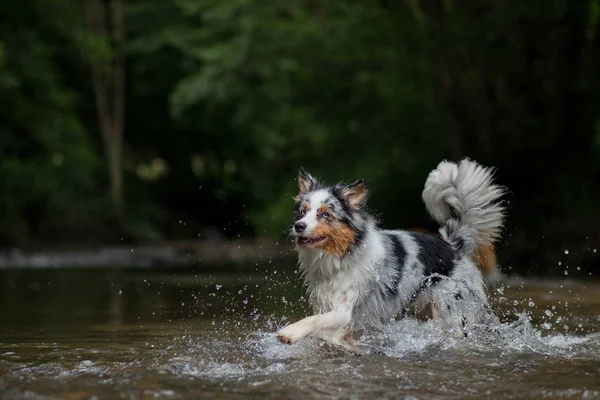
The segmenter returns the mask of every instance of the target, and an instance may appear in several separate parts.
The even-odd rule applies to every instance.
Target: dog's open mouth
[[[326,236],[321,236],[317,237],[298,237],[297,242],[301,245],[314,245],[324,241],[326,238]]]

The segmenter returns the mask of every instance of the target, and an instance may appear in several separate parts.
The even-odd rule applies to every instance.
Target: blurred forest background
[[[427,174],[441,160],[468,157],[497,168],[497,181],[509,187],[509,225],[498,256],[518,268],[562,255],[567,248],[576,261],[600,270],[594,249],[600,242],[600,25],[600,0],[510,0],[461,2],[450,0],[134,0],[2,0],[0,7],[0,241],[1,247],[102,244],[225,237],[283,237],[290,220],[291,197],[296,191],[296,175],[301,165],[327,181],[366,178],[372,190],[370,204],[388,228],[433,227],[419,198]]]

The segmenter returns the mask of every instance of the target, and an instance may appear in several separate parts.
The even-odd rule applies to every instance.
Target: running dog
[[[479,323],[489,310],[483,277],[472,259],[478,246],[494,243],[499,237],[504,218],[504,210],[501,200],[505,189],[493,183],[493,171],[466,158],[458,163],[443,161],[428,175],[422,197],[427,210],[441,226],[438,235],[398,230],[385,230],[378,228],[376,219],[366,211],[367,188],[364,181],[326,186],[305,170],[300,170],[298,181],[300,190],[296,198],[293,212],[294,220],[292,231],[299,257],[299,265],[304,277],[314,314],[279,330],[278,337],[282,343],[292,344],[308,336],[320,337],[330,343],[351,349],[355,348],[353,333],[366,328],[381,328],[398,317],[439,318],[453,331],[465,336],[469,325]]]

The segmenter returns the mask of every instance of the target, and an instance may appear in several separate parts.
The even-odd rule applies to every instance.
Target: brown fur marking
[[[352,209],[359,209],[362,202],[366,197],[367,193],[366,185],[362,182],[347,187],[343,189],[342,194]]]
[[[498,271],[496,255],[493,245],[480,245],[476,250],[473,257],[474,260],[485,276],[490,276],[496,274]]]
[[[301,205],[300,209],[306,212],[308,212],[310,208],[310,207],[308,202],[303,202]]]
[[[330,211],[327,205],[321,205],[317,211],[317,215],[319,216],[326,212],[330,212]]]
[[[339,221],[335,221],[331,223],[323,221],[317,225],[313,232],[313,236],[317,237],[326,236],[327,238],[319,247],[324,251],[330,254],[335,254],[341,258],[346,253],[348,249],[355,241],[355,235],[353,230],[347,225]]]
[[[313,183],[309,176],[301,174],[298,179],[298,188],[299,186],[300,193],[305,193],[309,191]]]

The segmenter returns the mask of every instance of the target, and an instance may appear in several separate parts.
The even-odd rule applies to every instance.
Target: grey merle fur
[[[489,311],[482,275],[471,259],[477,244],[492,243],[499,235],[504,215],[500,199],[504,190],[492,182],[492,170],[466,159],[458,163],[442,162],[430,174],[426,182],[423,197],[427,210],[441,225],[440,236],[399,230],[383,230],[377,227],[377,221],[365,210],[366,190],[362,181],[347,185],[342,184],[326,187],[302,168],[298,177],[301,190],[294,208],[294,222],[301,220],[317,224],[319,216],[303,216],[299,210],[304,200],[316,207],[324,203],[328,205],[337,220],[349,226],[355,234],[355,241],[342,256],[326,253],[318,248],[299,246],[299,261],[308,289],[310,301],[316,314],[337,313],[341,299],[349,308],[352,316],[339,329],[338,342],[341,334],[355,331],[362,328],[380,327],[399,315],[420,317],[425,309],[462,332],[470,324],[479,322]],[[283,329],[280,337],[296,334],[307,326],[300,321],[287,330]],[[357,188],[365,190],[351,205],[347,193]],[[332,327],[319,332],[310,332],[306,335],[319,335],[326,339],[332,337]]]

